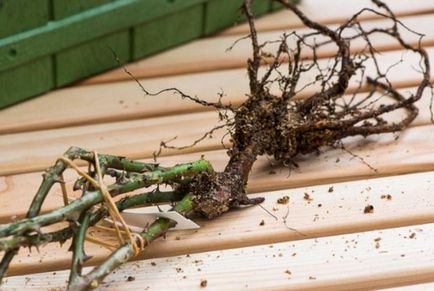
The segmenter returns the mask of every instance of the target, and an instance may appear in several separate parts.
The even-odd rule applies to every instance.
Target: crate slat
[[[240,41],[230,52],[226,51],[233,43],[245,35],[241,34],[208,38],[197,40],[174,50],[163,52],[155,56],[141,60],[125,66],[136,78],[146,78],[209,71],[245,67],[247,63],[247,59],[251,56],[251,44],[249,40]],[[418,32],[425,34],[424,45],[429,46],[434,45],[434,32],[428,28],[434,25],[434,14],[429,14],[425,15],[404,17],[400,20],[411,28]],[[124,68],[119,68],[88,79],[81,83],[82,85],[106,82],[114,82],[122,80],[129,80],[131,77],[125,73]],[[381,51],[401,49],[400,45],[392,39],[383,35],[374,35],[371,37],[373,45]],[[259,41],[278,40],[284,31],[281,30],[259,33],[258,36]],[[336,48],[333,44],[322,48],[318,50],[317,55],[320,58],[333,57],[336,53]],[[364,22],[366,28],[377,26],[379,27],[390,26],[390,21],[382,19]],[[418,36],[402,28],[402,35],[405,40],[417,44],[419,40]],[[353,52],[363,49],[366,45],[364,41],[360,40],[352,43],[351,48]],[[311,56],[311,50],[302,51],[303,57]],[[299,27],[296,31],[300,34],[310,31]],[[273,47],[265,50],[274,53],[277,43]],[[317,40],[319,43],[322,38],[318,36]]]
[[[138,59],[186,42],[199,37],[203,34],[204,6],[198,5],[181,11],[179,11],[175,14],[171,14],[157,19],[153,21],[134,27],[133,32],[134,41],[133,54],[132,59]]]
[[[0,38],[2,38],[44,25],[49,21],[49,0],[3,0],[0,4]]]
[[[129,30],[124,30],[86,43],[63,51],[56,54],[56,85],[59,86],[65,85],[93,74],[101,72],[119,65],[114,56],[113,51],[121,64],[127,63],[131,59],[130,52],[130,34]]]
[[[134,158],[144,158],[153,156],[154,151],[158,150],[160,141],[170,139],[176,136],[180,137],[171,144],[180,146],[188,145],[218,124],[215,112],[206,112],[179,116],[169,116],[157,118],[101,124],[41,131],[4,135],[0,142],[0,150],[3,154],[0,158],[0,175],[42,170],[50,166],[55,158],[62,154],[71,145],[76,144],[79,140],[81,146],[92,149],[97,149],[102,152],[109,152]],[[410,65],[406,61],[407,66],[394,68],[389,74],[389,79],[398,87],[405,88],[412,75],[417,76],[416,82],[420,79],[419,74]],[[170,155],[191,152],[217,149],[221,148],[220,138],[224,131],[220,130],[214,134],[212,139],[208,138],[193,148],[187,148],[182,151],[170,150],[164,150],[162,155]],[[401,58],[401,52],[383,54],[381,64],[386,68]],[[428,119],[425,123],[429,122],[430,113],[426,113],[422,115]],[[429,110],[429,105],[424,105],[425,110]],[[201,126],[197,126],[199,119]]]
[[[368,7],[374,8],[372,1],[368,0],[353,0],[349,6],[347,0],[333,0],[332,6],[329,1],[303,0],[297,6],[314,20],[323,24],[328,24],[341,23],[346,20],[358,10]],[[265,16],[256,21],[256,28],[260,31],[266,31],[290,28],[298,28],[303,27],[302,22],[293,14],[285,10]],[[434,12],[434,3],[430,0],[421,0],[416,2],[411,0],[385,0],[384,2],[394,11],[396,15],[401,17],[414,15],[425,14]],[[249,32],[249,28],[247,24],[241,24],[230,28],[229,28],[220,33],[223,35],[240,34],[245,34]],[[370,14],[363,14],[360,19],[367,20],[372,20],[380,18],[380,15]]]
[[[205,290],[199,285],[206,279],[208,289],[240,290],[244,289],[263,290],[368,290],[413,284],[418,284],[413,286],[392,288],[386,290],[432,290],[433,283],[419,284],[422,282],[432,282],[434,274],[434,251],[426,246],[431,244],[434,238],[434,224],[422,224],[388,230],[378,230],[366,232],[275,244],[200,253],[190,255],[131,262],[125,264],[107,278],[106,283],[101,286],[112,290],[136,290],[141,287],[150,290]],[[47,287],[63,287],[69,273],[62,271],[55,274],[45,273],[10,278],[6,284],[6,288],[24,288],[29,289]],[[127,280],[131,276],[135,280]],[[409,238],[413,233],[415,238]]]
[[[145,97],[139,86],[133,81],[109,83],[90,86],[80,86],[56,91],[20,105],[3,110],[0,116],[0,133],[10,133],[55,128],[74,125],[85,125],[95,123],[117,121],[210,110],[186,100],[182,100],[171,93],[162,94],[155,97]],[[213,72],[159,78],[147,80],[141,80],[142,85],[149,90],[156,91],[170,87],[176,87],[191,95],[196,95],[207,101],[218,101],[218,93],[223,91],[226,96],[222,101],[234,104],[240,104],[248,91],[248,82],[245,69],[236,69]],[[390,72],[390,78],[397,88],[417,86],[420,80],[420,75],[410,66],[401,65]],[[386,68],[401,59],[401,52],[384,52],[381,57],[381,64]],[[313,94],[317,88],[312,86],[299,93],[300,98]],[[310,72],[302,75],[301,83],[305,82],[314,77],[314,73]],[[415,64],[419,61],[410,55],[406,55],[405,60],[411,64]],[[359,84],[351,83],[348,94]],[[432,57],[434,48],[427,48]],[[320,60],[321,64],[325,66],[328,60]]]
[[[253,169],[248,186],[249,193],[251,193],[313,185],[373,177],[396,175],[421,171],[434,170],[432,162],[433,158],[431,140],[433,135],[431,126],[427,125],[408,129],[399,140],[395,141],[395,136],[391,134],[373,137],[361,144],[356,142],[358,138],[346,141],[347,147],[356,155],[360,156],[370,165],[377,169],[377,173],[350,154],[339,149],[326,151],[322,156],[316,157],[312,155],[300,157],[296,160],[300,167],[290,171],[277,165],[272,167],[266,157],[259,158]],[[13,175],[0,177],[0,204],[2,211],[0,215],[0,222],[8,222],[14,214],[19,217],[24,216],[37,188],[41,184],[42,171],[33,173]],[[223,170],[228,160],[228,156],[224,150],[201,152],[160,158],[159,161],[169,166],[175,163],[188,162],[200,159],[202,154],[212,163],[216,170]],[[52,210],[62,204],[62,198],[59,186],[55,186],[45,202],[44,211]],[[75,177],[71,172],[67,172],[65,177],[70,189]]]
[[[206,3],[206,16],[204,28],[204,34],[210,34],[216,32],[224,28],[232,25],[238,22],[242,22],[246,19],[242,14],[240,8],[242,6],[243,0],[211,0]],[[267,0],[259,0],[254,2],[251,8],[253,13],[257,16],[263,15],[270,10],[271,6],[271,1]]]
[[[166,239],[161,239],[147,247],[141,258],[151,258],[190,254],[199,252],[234,248],[298,240],[309,249],[306,239],[378,229],[384,229],[432,222],[434,218],[432,190],[434,186],[432,182],[432,172],[340,183],[336,183],[256,194],[254,195],[267,197],[262,206],[269,210],[277,219],[271,216],[260,207],[252,207],[237,211],[232,211],[212,221],[195,219],[202,228],[195,230],[173,231],[168,233]],[[28,257],[28,250],[23,249],[11,266],[9,275],[24,274],[57,270],[69,267],[71,253],[66,251],[70,245],[64,244],[62,248],[57,244],[50,244],[41,249],[39,254],[33,253]],[[87,244],[87,254],[92,255],[91,264],[99,262],[108,254],[107,250],[92,244]],[[377,251],[374,240],[361,235],[360,242],[368,240],[374,253],[384,250],[380,247]],[[110,233],[94,233],[108,242],[113,242],[116,238]],[[261,264],[263,270],[272,269],[272,256]],[[286,195],[290,197],[290,202],[286,205],[277,204],[277,199]],[[364,214],[364,208],[368,205],[374,205],[374,213]],[[344,248],[331,244],[330,248],[338,252],[344,252]],[[305,260],[306,266],[311,266],[317,254],[310,260]],[[333,251],[324,251],[324,256],[331,256]],[[391,200],[381,198],[387,194],[391,194]],[[347,272],[344,276],[350,280],[351,274]],[[255,258],[250,253],[244,259]],[[309,194],[310,201],[305,199],[305,193]],[[169,276],[170,272],[164,271],[162,275]],[[284,220],[289,208],[286,226]],[[289,247],[290,254],[296,251]],[[318,273],[310,275],[320,277]],[[259,225],[264,219],[264,226]],[[424,234],[418,232],[416,236]],[[257,279],[262,282],[268,281]]]
[[[10,105],[22,100],[23,96],[30,94],[46,92],[54,87],[54,76],[52,59],[49,57],[45,57],[28,63],[24,66],[13,68],[4,73],[0,73],[0,104],[5,105]]]

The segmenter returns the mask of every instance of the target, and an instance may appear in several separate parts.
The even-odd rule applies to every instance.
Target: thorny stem
[[[86,233],[90,224],[91,212],[87,211],[83,213],[78,221],[79,225],[79,231],[74,237],[72,244],[73,248],[73,255],[69,283],[73,278],[81,275],[82,267],[85,261],[90,258],[85,254],[84,248],[84,244],[86,236]]]
[[[77,224],[71,223],[68,227],[54,232],[26,235],[14,236],[11,238],[0,240],[0,251],[8,251],[20,247],[35,247],[37,248],[42,245],[52,242],[63,242],[72,237],[76,233]],[[148,192],[124,198],[116,202],[116,206],[121,213],[125,209],[148,204],[155,204],[180,201],[184,195],[181,191],[166,191],[164,192],[157,190],[156,191]],[[102,207],[92,213],[89,224],[91,227],[108,215],[106,207]]]
[[[85,290],[97,288],[103,279],[117,267],[131,259],[134,255],[134,251],[132,246],[130,243],[126,243],[115,251],[102,263],[85,276],[71,276],[68,288],[71,290]],[[150,225],[147,230],[139,234],[145,241],[147,245],[157,238],[165,234],[168,230],[176,225],[175,221],[165,218],[159,218]],[[194,209],[193,194],[188,194],[171,209],[185,216]]]
[[[31,204],[26,216],[29,219],[34,217],[38,215],[45,199],[52,186],[57,182],[64,182],[60,180],[60,175],[66,168],[66,164],[62,161],[57,161],[55,165],[47,170],[43,177],[43,181],[40,186]],[[14,257],[18,252],[20,248],[10,249],[11,250],[6,251],[0,263],[0,282],[1,282],[10,264]],[[66,158],[73,159],[80,153],[77,153],[81,150],[75,147],[71,147],[65,154]]]
[[[4,276],[12,259],[18,252],[19,246],[31,244],[36,246],[49,241],[63,241],[70,237],[75,229],[73,225],[83,212],[102,202],[103,198],[99,190],[90,190],[83,188],[85,195],[63,207],[42,215],[38,215],[47,194],[55,183],[65,183],[59,178],[67,166],[63,160],[58,160],[55,165],[47,170],[42,183],[29,209],[26,219],[0,226],[0,238],[4,238],[0,243],[0,247],[6,251],[0,264],[0,280]],[[188,183],[193,178],[203,172],[213,172],[211,165],[206,160],[200,160],[196,162],[177,165],[171,168],[163,168],[156,165],[134,161],[121,157],[109,155],[99,155],[101,166],[106,172],[111,172],[115,169],[123,170],[128,169],[127,175],[108,187],[109,193],[114,196],[152,185],[166,184],[174,186]],[[72,147],[63,155],[70,160],[81,159],[93,163],[95,158],[93,153],[76,147]],[[39,234],[41,227],[65,220],[72,222],[71,226],[61,231],[45,234]],[[119,202],[121,206],[134,206],[136,202],[146,201],[139,196]],[[100,213],[93,218],[103,218],[107,213]],[[13,238],[5,238],[10,236]]]
[[[41,227],[51,224],[66,220],[69,221],[76,221],[82,212],[103,201],[103,197],[100,191],[88,191],[80,198],[73,201],[69,204],[61,208],[54,210],[49,213],[7,224],[0,226],[0,238],[15,235],[20,235],[26,232],[33,231],[39,232]],[[193,177],[204,171],[211,171],[210,164],[204,160],[200,160],[196,162],[178,165],[168,169],[154,171],[141,174],[135,173],[131,175],[131,180],[123,184],[116,183],[108,187],[109,193],[114,196],[141,188],[150,186],[156,184],[169,183],[167,184],[182,183],[186,183]]]

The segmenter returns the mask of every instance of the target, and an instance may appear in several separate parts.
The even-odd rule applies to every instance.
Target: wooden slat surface
[[[262,244],[357,232],[371,229],[386,228],[432,222],[434,218],[434,212],[432,196],[433,187],[432,172],[342,183],[335,183],[303,188],[262,193],[252,195],[266,197],[263,207],[271,211],[277,220],[259,207],[253,207],[237,211],[232,211],[213,221],[195,219],[202,229],[170,232],[165,240],[161,240],[146,249],[141,258],[157,257],[184,254]],[[40,267],[37,263],[43,263],[46,270],[51,271],[69,267],[70,256],[67,252],[68,244],[61,247],[57,244],[52,244],[40,249],[39,253],[32,252],[32,256],[28,256],[28,249],[22,249],[18,257],[11,266],[9,274],[26,274],[39,271]],[[94,257],[88,262],[97,263],[109,252],[105,249],[88,243],[87,250]],[[277,204],[277,199],[286,195],[290,196],[290,203],[286,205]],[[374,214],[364,214],[364,207],[370,204],[374,206]],[[108,242],[115,241],[115,237],[105,233],[100,235]],[[282,222],[289,206],[289,212],[286,225]],[[307,192],[313,200],[310,202],[303,198]],[[389,194],[393,197],[390,201],[380,196]],[[262,219],[265,223],[264,228],[259,225]],[[333,185],[333,193],[328,191]]]
[[[300,157],[296,160],[300,167],[289,171],[278,166],[271,166],[267,158],[261,157],[255,165],[248,186],[248,191],[252,193],[280,189],[299,187],[305,185],[314,185],[333,182],[380,176],[394,175],[421,171],[434,170],[434,153],[432,149],[432,141],[434,137],[434,132],[431,125],[412,128],[402,134],[399,140],[395,140],[395,136],[390,134],[371,137],[360,144],[355,144],[348,140],[348,148],[354,154],[364,158],[366,162],[377,170],[377,173],[351,155],[338,149],[328,151],[318,157],[311,155]],[[0,177],[0,222],[8,222],[13,215],[20,217],[24,215],[41,180],[42,172]],[[224,150],[204,152],[172,156],[159,159],[164,165],[172,165],[173,163],[186,162],[199,159],[203,153],[217,170],[223,170],[228,158]],[[45,203],[45,210],[50,210],[62,204],[60,188],[55,187],[52,194],[48,197]],[[69,186],[74,182],[74,175],[68,173],[65,178]],[[276,174],[269,174],[273,170]],[[14,197],[20,197],[19,201]]]
[[[430,95],[427,91],[419,106],[421,113],[411,128],[402,133],[397,141],[392,134],[345,140],[347,148],[378,170],[373,170],[352,155],[337,149],[324,152],[321,156],[308,155],[297,158],[300,168],[290,171],[272,165],[264,156],[256,163],[248,185],[249,194],[267,197],[263,205],[276,219],[259,207],[233,211],[214,221],[196,219],[202,228],[197,231],[170,232],[166,239],[151,245],[140,258],[154,258],[150,260],[129,263],[107,279],[109,289],[199,289],[200,280],[207,279],[210,290],[270,289],[295,290],[300,289],[331,290],[384,288],[412,284],[420,284],[406,288],[430,286],[422,283],[434,281],[434,252],[430,246],[434,240],[434,225],[428,224],[434,221],[433,176],[434,172],[433,128],[430,124]],[[13,215],[22,216],[41,180],[41,170],[53,163],[55,158],[73,144],[105,152],[149,159],[161,140],[179,136],[175,144],[187,144],[217,123],[215,113],[176,98],[171,94],[146,99],[134,81],[120,82],[66,88],[0,112],[0,208],[0,222],[8,221]],[[241,25],[212,38],[202,40],[132,65],[130,69],[137,77],[166,75],[160,78],[141,80],[146,88],[154,90],[175,86],[207,100],[214,100],[222,88],[227,95],[227,101],[239,105],[248,89],[244,63],[250,49],[247,41],[230,55],[222,53],[229,43],[246,32],[246,25]],[[21,277],[10,277],[1,290],[43,289],[66,286],[67,273],[58,271],[69,267],[70,257],[67,245],[47,245],[37,254],[22,250],[12,265],[9,275],[27,274]],[[387,0],[408,25],[428,35],[425,45],[431,57],[434,52],[434,36],[430,28],[434,23],[434,1]],[[160,161],[166,165],[198,159],[203,154],[220,171],[228,160],[224,150],[219,150],[221,133],[216,133],[213,139],[207,139],[198,147],[179,152],[165,152]],[[312,0],[304,0],[301,7],[321,23],[337,24],[366,4],[366,0],[358,0],[349,5],[345,0],[334,0],[333,5]],[[283,30],[291,28],[303,29],[299,22],[281,12],[258,21],[262,38],[274,38]],[[401,91],[413,90],[420,78],[412,66],[406,65],[391,71],[391,79]],[[378,38],[373,41],[382,48],[381,65],[386,68],[400,59],[402,54],[386,39]],[[88,253],[94,256],[90,264],[100,262],[109,251],[94,245],[87,245]],[[61,205],[60,189],[56,188],[47,200],[44,212]],[[100,77],[108,80],[126,79],[115,71]],[[288,205],[277,204],[276,200],[286,194],[291,198]],[[382,22],[371,16],[364,18],[367,26]],[[331,55],[334,49],[328,48],[321,52],[323,59]],[[368,204],[374,206],[373,214],[365,214],[363,210]],[[300,98],[313,94],[315,87],[301,93]],[[56,271],[56,275],[50,274],[29,275],[44,271]],[[73,178],[70,172],[65,176],[70,188]],[[167,75],[195,71],[200,73],[175,76]],[[405,61],[417,62],[412,55],[405,55]],[[99,233],[106,241],[114,240],[110,235]],[[207,59],[197,53],[199,49],[207,52]],[[135,281],[126,283],[126,276],[135,276]],[[142,73],[149,69],[156,70],[150,76]],[[303,83],[315,76],[306,75]],[[286,226],[283,218],[289,209]],[[212,54],[215,62],[207,62]],[[149,266],[151,261],[157,263],[156,267]],[[399,118],[400,112],[389,118]],[[306,192],[312,200],[304,199]],[[177,255],[182,257],[159,258]]]
[[[241,41],[229,52],[225,52],[234,42],[245,35],[233,35],[198,40],[174,50],[168,51],[132,64],[125,66],[136,78],[153,77],[164,75],[191,73],[242,67],[246,66],[246,60],[251,54],[251,46],[248,40]],[[403,23],[415,30],[426,35],[425,43],[431,46],[434,42],[434,38],[432,30],[428,29],[434,24],[434,19],[429,15],[421,15],[419,16],[409,16],[402,19]],[[130,79],[123,69],[118,69],[91,78],[81,84],[91,84],[105,82],[109,82]],[[393,41],[389,38],[382,35],[372,35],[372,43],[385,50],[400,49],[398,43]],[[258,33],[259,41],[274,40],[278,40],[283,31]],[[334,55],[336,49],[332,45],[318,50],[318,57],[330,57]],[[374,26],[379,27],[390,26],[390,21],[384,20],[376,20],[366,23],[363,27],[368,28]],[[401,32],[403,36],[411,42],[417,42],[419,37],[404,29]],[[355,41],[352,50],[355,51],[365,47],[364,41]],[[310,30],[300,29],[299,33],[307,32]],[[272,46],[270,52],[277,51]],[[304,56],[309,56],[310,52],[308,50],[309,55],[304,52]],[[322,38],[318,37],[319,43]]]
[[[101,152],[109,152],[134,158],[144,158],[151,157],[158,148],[160,141],[180,136],[172,145],[188,145],[201,136],[215,125],[217,116],[213,111],[192,114],[178,115],[119,122],[115,122],[92,125],[3,135],[0,141],[0,150],[3,154],[0,158],[0,174],[5,175],[22,172],[41,170],[46,168],[71,145],[77,145],[78,140],[80,146],[99,150]],[[420,74],[414,70],[413,65],[417,60],[411,54],[406,65],[399,66],[390,71],[390,80],[398,87],[403,87],[409,84],[416,84],[420,78]],[[181,152],[211,150],[221,148],[220,142],[223,130],[215,134],[213,139],[206,139],[194,148],[187,148]],[[381,63],[385,69],[401,58],[402,52],[389,52],[382,55]],[[429,123],[429,96],[424,101],[422,118],[426,118],[421,124]],[[179,153],[179,151],[167,150],[163,154],[170,154]],[[311,94],[316,90],[311,88],[304,93]],[[303,82],[309,82],[311,76],[307,75]],[[434,48],[430,48],[429,51],[433,56]],[[356,88],[356,82],[351,87]]]
[[[9,133],[92,123],[124,120],[171,114],[176,114],[202,110],[206,110],[190,102],[180,100],[171,94],[164,94],[154,97],[146,97],[135,82],[126,81],[100,85],[69,88],[55,91],[41,97],[7,109],[0,116],[0,133]],[[214,100],[218,98],[217,92],[224,91],[230,101],[236,104],[240,102],[247,91],[247,81],[245,69],[235,69],[218,72],[205,73],[141,80],[143,86],[149,90],[155,90],[175,86],[193,95],[199,96],[205,100]],[[204,47],[192,47],[188,46],[167,53],[180,55],[171,57],[162,56],[155,60],[155,65],[163,68],[172,70],[174,66],[166,64],[173,59],[180,60],[188,60],[202,71],[208,59],[209,49]],[[232,53],[224,53],[224,49],[213,44],[207,45],[217,52],[212,59],[219,65],[226,59],[243,66],[250,51],[249,42],[241,42]],[[427,34],[426,44],[434,44],[434,35],[430,29],[434,24],[434,18],[427,16],[408,18],[406,23],[416,30]],[[391,38],[378,37],[372,37],[372,42],[377,44],[378,50],[386,51],[395,47],[396,43],[391,42]],[[400,59],[400,52],[386,54],[382,61],[386,64],[390,64]],[[197,56],[182,56],[182,49],[189,52],[206,51],[204,60]],[[148,63],[144,67],[138,64],[137,70],[132,72],[138,76],[151,70]],[[226,43],[228,47],[234,39],[227,40],[221,38],[209,39],[219,44]],[[334,53],[334,48],[328,47],[318,55],[325,57]],[[273,32],[263,36],[267,39],[276,39],[281,32]],[[124,71],[119,71],[123,78],[130,78]],[[353,50],[359,49],[362,44],[353,45]],[[411,80],[410,73],[405,80]],[[142,61],[150,62],[152,58]]]
[[[391,230],[373,231],[348,235],[343,235],[283,243],[260,245],[253,247],[232,249],[228,251],[216,251],[183,256],[156,259],[127,263],[111,276],[112,280],[102,286],[111,290],[136,290],[141,287],[147,290],[204,290],[199,286],[203,280],[207,280],[207,287],[211,290],[241,290],[245,289],[262,290],[367,290],[430,281],[434,275],[434,250],[426,248],[434,238],[434,224],[425,224]],[[5,289],[23,286],[27,289],[62,286],[67,278],[67,272],[57,272],[54,277],[51,272],[30,277],[13,277],[8,280]],[[406,290],[423,290],[416,286]],[[126,280],[130,276],[135,277],[133,281]],[[258,264],[261,260],[267,264]]]
[[[327,24],[342,23],[357,11],[367,7],[371,8],[375,8],[371,0],[352,0],[350,6],[348,0],[333,0],[332,4],[328,1],[304,0],[299,4],[299,8],[313,19],[323,24]],[[256,21],[256,28],[260,31],[266,31],[290,28],[298,28],[303,27],[302,22],[293,14],[286,10],[282,10],[273,14],[267,15],[260,18]],[[434,13],[434,3],[430,0],[386,0],[385,2],[393,10],[395,14],[401,17],[406,16]],[[241,24],[228,29],[221,33],[222,35],[243,34],[248,33],[249,29],[247,24]],[[380,17],[374,14],[365,14],[359,19],[368,20],[374,20]]]

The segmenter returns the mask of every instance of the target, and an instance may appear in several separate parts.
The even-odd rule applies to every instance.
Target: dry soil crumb
[[[291,271],[290,270],[286,270],[285,273],[285,274],[292,275]]]
[[[208,284],[207,280],[202,279],[200,283],[200,287],[203,288],[207,287],[207,282]]]
[[[281,197],[277,199],[277,203],[280,204],[286,205],[289,201],[289,197],[288,196],[284,196],[282,197]]]
[[[374,211],[374,206],[372,205],[367,205],[364,209],[364,213],[367,214],[373,213]]]
[[[383,194],[382,196],[381,194],[381,199],[392,200],[392,196],[389,194]]]

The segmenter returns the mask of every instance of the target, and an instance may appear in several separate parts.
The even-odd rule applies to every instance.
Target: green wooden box
[[[57,87],[63,86],[114,67],[118,65],[113,53],[114,52],[122,64],[138,59],[217,31],[243,20],[239,10],[242,0],[0,0],[0,109]],[[275,9],[270,0],[256,0],[253,9],[257,16]]]

